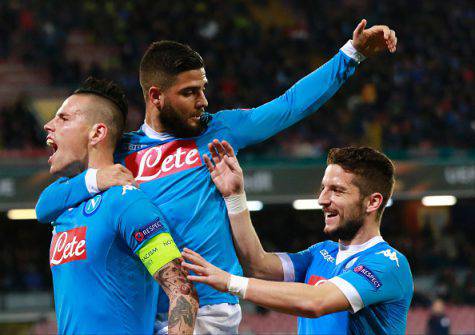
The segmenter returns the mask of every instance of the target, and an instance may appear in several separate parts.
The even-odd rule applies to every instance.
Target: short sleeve
[[[339,287],[348,299],[352,307],[352,312],[355,313],[364,307],[375,304],[402,299],[404,295],[404,291],[401,286],[401,279],[405,271],[399,263],[399,260],[392,260],[382,254],[375,253],[364,258],[355,263],[349,270],[338,276],[330,279],[332,283]]]
[[[155,236],[161,233],[168,233],[168,228],[159,210],[146,196],[141,190],[133,188],[123,192],[135,192],[126,196],[129,198],[119,203],[125,206],[120,215],[118,222],[118,229],[121,235],[129,247],[135,252],[143,245]]]
[[[284,253],[276,254],[280,257],[284,271],[284,275],[285,281],[304,282],[306,276],[307,270],[311,263],[313,258],[313,251],[318,244],[316,244],[305,250],[301,251],[297,253]]]
[[[128,196],[125,209],[121,213],[118,222],[118,229],[120,234],[128,245],[138,256],[152,275],[164,265],[177,258],[182,257],[169,232],[168,228],[162,215],[158,208],[147,198],[143,192],[131,186],[124,187],[124,188],[123,193],[131,192]]]

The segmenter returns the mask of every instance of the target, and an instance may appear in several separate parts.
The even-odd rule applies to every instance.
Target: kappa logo
[[[129,191],[138,190],[135,186],[131,185],[125,185],[123,186],[122,187],[122,195],[125,195],[126,191]]]
[[[398,267],[399,267],[399,263],[397,255],[395,251],[391,251],[391,249],[389,249],[375,253],[377,254],[381,254],[393,261],[395,261]]]
[[[323,249],[319,251],[321,252],[320,253],[327,262],[335,263],[333,262],[335,262],[335,258],[329,254],[327,250]]]
[[[203,165],[195,140],[177,140],[153,147],[150,147],[128,155],[125,159],[125,165],[133,174],[138,184],[145,182],[151,181],[169,175]]]
[[[91,216],[99,207],[102,201],[102,195],[100,194],[98,195],[97,195],[88,201],[85,205],[83,211],[85,216]]]

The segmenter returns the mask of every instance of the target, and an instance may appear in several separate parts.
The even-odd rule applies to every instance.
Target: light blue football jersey
[[[319,318],[298,318],[298,334],[405,334],[407,316],[413,293],[413,280],[409,265],[405,256],[393,248],[380,237],[376,237],[367,242],[366,246],[354,252],[340,251],[339,244],[332,241],[326,241],[318,243],[303,251],[295,254],[287,254],[291,261],[283,267],[286,272],[286,278],[311,285],[317,285],[329,280],[340,288],[351,303],[351,311],[345,311],[326,315]]]
[[[341,50],[330,60],[319,68],[296,83],[281,96],[261,106],[250,109],[223,110],[215,114],[207,114],[208,127],[201,135],[191,138],[176,138],[172,136],[154,136],[153,131],[145,125],[138,131],[126,134],[116,152],[116,161],[122,163],[132,171],[141,188],[160,209],[169,223],[169,228],[175,241],[180,248],[186,246],[198,252],[210,262],[226,271],[236,275],[242,275],[242,270],[237,258],[233,243],[224,201],[212,181],[202,158],[203,153],[210,154],[206,145],[214,139],[226,140],[237,150],[264,140],[311,114],[327,101],[354,72],[358,63]],[[38,219],[43,222],[51,221],[66,208],[70,207],[90,197],[83,173],[73,178],[60,181],[49,186],[41,195],[36,208]],[[223,303],[237,304],[238,300],[234,295],[217,291],[206,285],[198,283],[196,285],[200,301],[200,306]],[[168,307],[162,300],[159,304],[159,312],[166,312]]]
[[[133,187],[112,187],[60,215],[54,224],[53,235],[50,250],[50,263],[53,279],[55,303],[59,334],[152,334],[157,305],[158,285],[135,253],[155,236],[168,231],[165,221],[157,209],[143,192]]]

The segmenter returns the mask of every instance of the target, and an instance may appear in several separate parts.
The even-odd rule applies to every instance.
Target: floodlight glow
[[[247,201],[247,206],[249,211],[258,211],[262,210],[263,206],[263,202],[259,201]]]
[[[429,207],[432,206],[452,206],[456,204],[457,200],[458,199],[454,196],[448,195],[443,195],[439,196],[426,196],[422,198],[422,204]]]
[[[33,209],[12,209],[7,212],[7,217],[12,220],[33,220],[37,219],[35,210]]]
[[[392,206],[394,202],[392,198],[389,198],[385,207],[391,207]]]
[[[322,206],[319,205],[317,201],[317,199],[298,199],[294,201],[293,202],[293,208],[297,210],[315,210],[322,209]]]

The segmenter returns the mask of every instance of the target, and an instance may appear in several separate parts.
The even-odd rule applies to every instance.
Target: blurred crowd
[[[365,144],[388,151],[411,150],[421,152],[443,148],[468,149],[475,146],[474,77],[473,58],[475,10],[472,1],[423,1],[409,2],[400,0],[388,2],[375,0],[301,1],[256,0],[252,1],[184,0],[171,2],[155,1],[46,1],[25,0],[0,2],[0,62],[15,58],[30,68],[42,68],[51,87],[73,88],[90,74],[117,80],[127,89],[130,106],[129,129],[136,129],[143,119],[143,103],[138,81],[138,64],[145,49],[153,40],[172,39],[187,43],[200,52],[205,61],[209,81],[208,96],[210,112],[236,107],[250,107],[257,106],[281,94],[296,81],[331,57],[350,37],[360,18],[368,18],[369,25],[386,24],[397,32],[399,44],[396,55],[383,55],[362,64],[353,78],[314,116],[264,143],[244,152],[248,155],[270,155],[302,157],[318,157],[330,147],[352,144]],[[34,146],[42,147],[40,122],[33,117],[30,109],[17,104],[0,110],[0,150]],[[105,50],[104,55],[86,64],[81,61],[81,54],[71,55],[72,38],[79,32],[87,34],[87,43]]]

